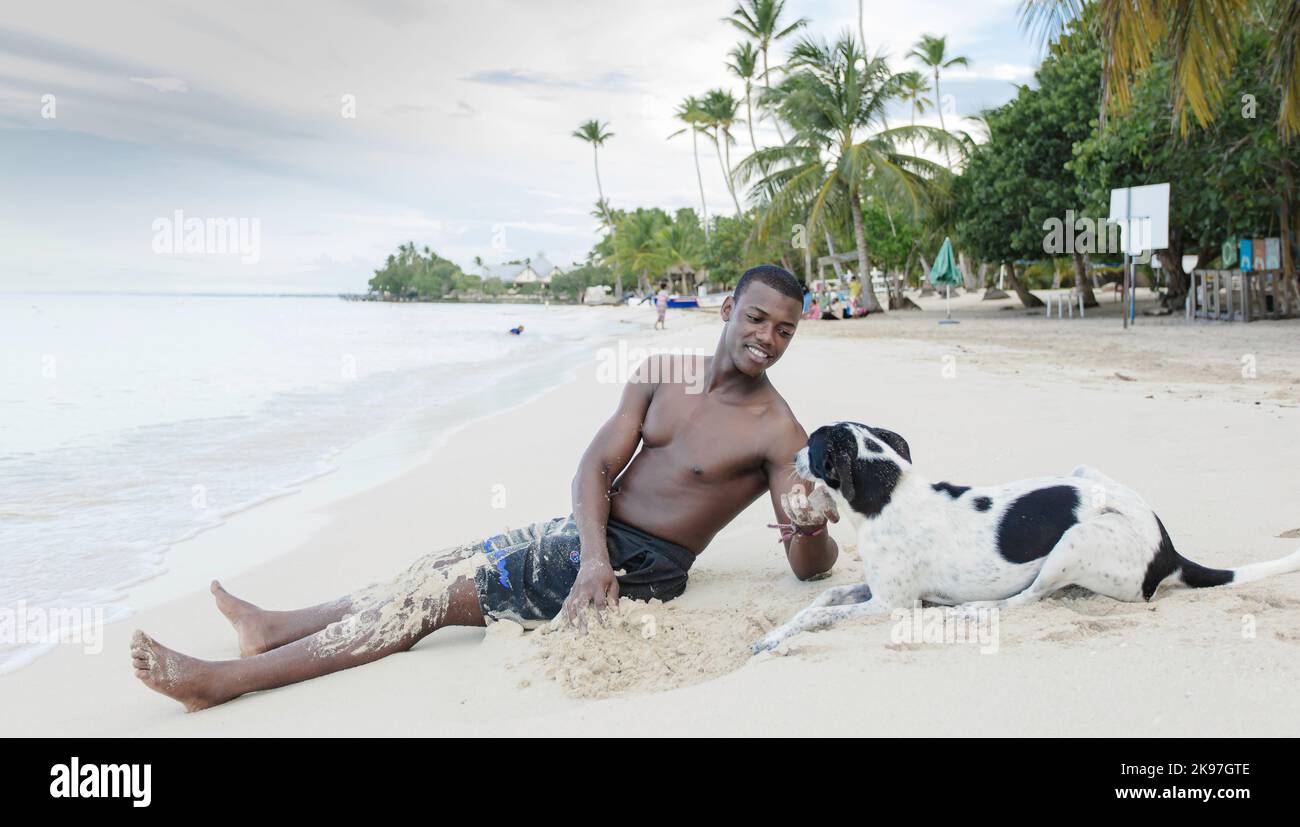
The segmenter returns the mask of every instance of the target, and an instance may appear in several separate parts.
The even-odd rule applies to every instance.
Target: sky
[[[699,207],[689,135],[675,138],[674,109],[683,98],[722,85],[741,95],[742,84],[725,70],[726,56],[743,35],[723,21],[736,0],[461,0],[336,0],[203,3],[171,0],[49,1],[9,6],[0,22],[0,291],[358,292],[399,243],[410,240],[472,270],[476,256],[491,264],[543,253],[560,266],[582,260],[599,235],[591,148],[570,135],[581,122],[596,117],[615,134],[600,152],[600,175],[611,206]],[[1031,78],[1041,50],[1017,23],[1018,0],[865,0],[863,23],[869,48],[887,54],[898,70],[916,67],[904,57],[921,33],[948,34],[950,51],[972,61],[942,76],[949,111],[962,117],[1002,103]],[[808,35],[830,38],[859,23],[854,0],[787,0],[787,16],[809,18]],[[702,144],[701,161],[709,212],[732,212],[718,159]],[[764,121],[754,128],[760,146],[776,142],[775,131]],[[244,233],[223,251],[225,219]],[[741,126],[732,160],[749,150],[748,131]],[[794,39],[775,47],[778,60]],[[934,113],[917,121],[939,125]]]

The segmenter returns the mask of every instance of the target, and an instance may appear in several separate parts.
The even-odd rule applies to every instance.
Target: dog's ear
[[[852,502],[855,494],[854,479],[854,464],[858,457],[858,449],[857,440],[847,428],[838,428],[826,448],[839,485],[839,492],[846,501]]]
[[[887,444],[900,456],[910,463],[911,461],[910,449],[907,442],[901,435],[883,428],[868,427],[868,430],[879,439]]]

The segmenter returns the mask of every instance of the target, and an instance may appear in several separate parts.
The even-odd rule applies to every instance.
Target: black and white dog
[[[814,486],[827,486],[855,524],[866,583],[829,589],[802,612],[755,644],[755,652],[770,649],[801,631],[826,627],[842,619],[915,606],[919,602],[970,607],[1013,607],[1036,601],[1070,584],[1122,601],[1150,600],[1160,584],[1173,574],[1183,586],[1204,587],[1243,583],[1300,569],[1300,549],[1286,557],[1227,570],[1206,568],[1179,555],[1155,512],[1135,492],[1087,466],[1079,466],[1068,476],[1036,478],[981,489],[926,481],[912,467],[908,443],[896,432],[846,421],[817,429],[796,457],[796,471]]]

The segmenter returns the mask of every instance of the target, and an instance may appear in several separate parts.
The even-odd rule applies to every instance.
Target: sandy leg
[[[332,623],[316,633],[262,653],[234,660],[206,661],[177,653],[137,630],[132,642],[131,653],[136,676],[148,687],[182,703],[191,712],[221,704],[246,693],[279,687],[367,663],[408,649],[433,630],[451,625],[480,626],[484,623],[473,578],[463,576],[440,586],[431,583],[416,593],[393,593],[390,600]]]
[[[209,585],[217,607],[233,626],[237,634],[241,657],[251,657],[304,638],[326,629],[331,624],[341,621],[349,614],[361,612],[380,603],[397,586],[397,582],[381,585],[373,584],[343,597],[302,609],[282,611],[264,609],[232,595],[216,579]],[[440,551],[422,558],[408,570],[407,575],[414,571],[443,571],[470,558],[479,549],[476,544]]]

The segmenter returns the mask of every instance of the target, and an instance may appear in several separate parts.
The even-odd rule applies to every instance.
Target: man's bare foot
[[[274,647],[268,638],[263,610],[249,602],[236,598],[224,589],[218,581],[214,580],[210,585],[210,590],[214,596],[217,607],[230,622],[237,633],[241,657],[249,657],[263,653]]]
[[[183,704],[190,713],[225,702],[230,699],[214,691],[210,677],[209,663],[201,660],[180,654],[160,644],[137,629],[132,637],[131,652],[135,674],[146,686]]]

